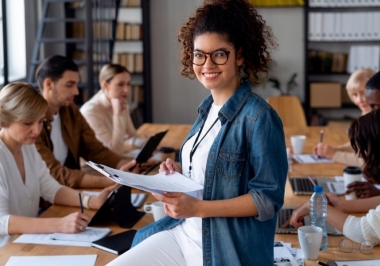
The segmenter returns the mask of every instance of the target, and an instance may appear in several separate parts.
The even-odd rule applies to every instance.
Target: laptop
[[[277,217],[276,228],[276,233],[286,233],[297,234],[297,228],[294,227],[290,225],[284,228],[281,227],[285,222],[291,215],[291,213],[297,208],[293,206],[283,206],[283,207],[279,212]],[[333,227],[333,226],[326,222],[326,230],[328,235],[342,235],[342,232],[341,232]],[[302,221],[303,225],[311,225],[311,221],[310,216],[306,216]]]
[[[312,195],[313,193],[313,186],[314,186],[311,182],[308,177],[293,177],[288,179],[291,185],[294,194],[297,195]],[[317,185],[322,186],[324,191],[330,192],[339,195],[344,195],[346,190],[343,182],[338,182],[333,179],[327,178],[313,178],[313,179],[316,184]]]

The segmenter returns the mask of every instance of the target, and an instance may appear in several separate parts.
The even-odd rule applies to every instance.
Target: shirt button
[[[211,183],[211,180],[209,179],[207,179],[207,183]]]
[[[207,231],[206,229],[204,232],[205,235],[208,235],[209,233],[208,229]]]
[[[208,258],[206,258],[205,261],[208,262],[211,260]]]
[[[208,157],[212,159],[213,157],[213,155],[211,155]]]

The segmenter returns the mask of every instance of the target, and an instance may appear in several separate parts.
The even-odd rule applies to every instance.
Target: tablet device
[[[155,150],[159,144],[163,137],[164,137],[168,130],[166,130],[158,133],[150,137],[144,146],[139,153],[135,158],[136,162],[139,164],[146,162],[152,155]]]

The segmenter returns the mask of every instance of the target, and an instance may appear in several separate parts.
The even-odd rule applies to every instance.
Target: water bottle
[[[326,250],[328,245],[328,240],[326,228],[327,207],[328,203],[327,199],[323,193],[323,187],[321,186],[314,186],[314,192],[310,199],[310,211],[311,223],[313,226],[317,226],[323,229],[322,238],[322,240],[320,250]]]

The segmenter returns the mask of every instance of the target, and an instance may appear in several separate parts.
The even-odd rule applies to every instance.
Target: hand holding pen
[[[323,140],[324,132],[322,129],[320,132],[320,139],[319,143],[323,143]],[[318,159],[322,157],[318,155]]]
[[[328,144],[323,142],[324,135],[324,131],[322,129],[320,132],[320,140],[318,144],[314,147],[314,154],[318,156],[318,158],[325,158],[332,159],[336,151],[333,147]]]

